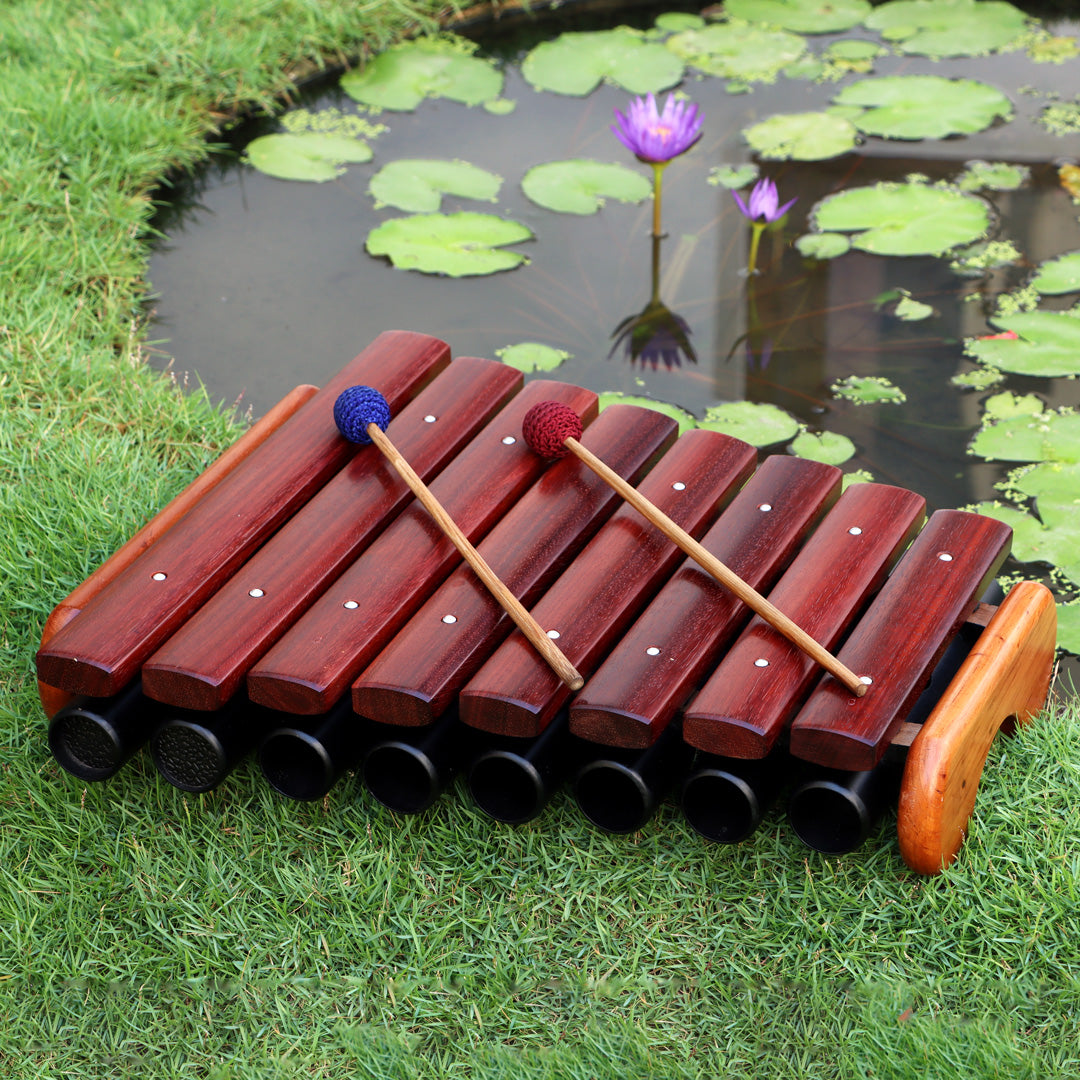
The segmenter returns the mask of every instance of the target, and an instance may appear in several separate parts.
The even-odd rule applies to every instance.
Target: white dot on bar
[[[686,489],[686,484],[682,482],[676,482],[672,484],[672,489],[678,491],[682,491]]]
[[[656,656],[660,654],[661,650],[657,647],[649,647],[645,650],[647,655],[652,656]]]
[[[442,622],[446,624],[453,624],[457,622],[456,616],[449,614],[442,617]]]
[[[152,574],[152,580],[157,581],[163,581],[167,579],[167,574],[163,572],[156,572]]]
[[[873,678],[867,675],[859,676],[859,681],[868,686],[873,683]]]
[[[848,530],[849,534],[856,536],[861,535],[863,530],[860,527],[854,526]]]
[[[547,635],[551,640],[556,640],[560,638],[560,633],[556,630],[548,630]]]
[[[248,595],[254,598],[260,598],[265,595],[264,590],[258,588],[254,588],[249,591]]]
[[[516,441],[516,437],[507,435],[502,440],[503,445],[513,445]]]
[[[754,663],[756,667],[763,668],[769,666],[769,661],[764,658],[758,658]]]
[[[353,610],[357,609],[359,605],[357,601],[353,600],[348,600],[343,603],[343,607],[349,610]]]
[[[953,554],[946,552],[940,552],[938,555],[938,559],[946,562],[953,561]]]
[[[772,505],[768,503],[763,503],[759,505],[758,509],[763,512],[768,512],[772,510]]]
[[[427,423],[432,423],[436,422],[437,418],[435,415],[429,414],[424,417],[424,421]]]

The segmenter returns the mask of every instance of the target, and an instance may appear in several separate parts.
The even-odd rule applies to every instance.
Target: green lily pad
[[[691,414],[675,405],[658,401],[640,396],[628,395],[618,391],[612,391],[599,394],[599,408],[602,410],[613,404],[626,404],[650,408],[674,419],[679,423],[679,434],[698,426],[697,422]]]
[[[932,306],[913,299],[909,295],[905,295],[897,302],[894,312],[896,317],[904,321],[921,321],[933,315],[935,310]]]
[[[683,78],[683,64],[664,44],[647,40],[640,34],[625,26],[606,31],[566,32],[553,40],[542,43],[529,52],[522,64],[522,75],[535,89],[573,96],[585,96],[606,80],[634,94],[654,93],[676,86]]]
[[[1073,654],[1080,654],[1080,602],[1074,602],[1057,605],[1057,644],[1059,648]]]
[[[743,130],[743,136],[750,146],[765,159],[774,160],[794,159],[803,161],[824,160],[853,150],[860,138],[854,124],[842,117],[824,111],[774,115]]]
[[[517,252],[501,250],[504,246],[532,238],[533,234],[524,225],[491,215],[464,212],[453,214],[422,214],[388,220],[368,234],[366,248],[374,256],[388,256],[395,267],[454,277],[484,275],[514,268],[527,260],[525,255]]]
[[[861,80],[842,89],[833,100],[839,106],[861,106],[865,111],[852,121],[864,133],[899,139],[943,138],[955,134],[969,134],[988,128],[997,118],[1008,119],[1012,114],[1012,103],[1002,92],[981,82],[965,79],[949,79],[932,75],[904,75]]]
[[[517,104],[515,100],[500,97],[485,101],[482,107],[488,112],[494,115],[507,115],[515,111]]]
[[[964,173],[956,179],[955,186],[966,191],[974,191],[984,189],[1004,191],[1016,190],[1028,182],[1031,170],[1024,166],[1005,162],[989,162],[978,160],[973,160],[967,163]]]
[[[582,159],[542,163],[528,170],[522,180],[522,189],[529,199],[542,207],[559,212],[586,215],[596,213],[603,204],[605,198],[613,198],[625,203],[640,203],[652,195],[652,183],[649,178],[621,164],[605,163]]]
[[[361,140],[345,136],[316,133],[291,134],[281,133],[258,137],[247,145],[245,161],[261,172],[279,179],[320,182],[331,180],[344,173],[346,163],[361,163],[371,160],[373,153],[369,146]]]
[[[950,378],[950,384],[966,389],[978,391],[986,390],[1000,383],[1005,377],[1003,373],[992,367],[981,367],[965,372],[958,373]]]
[[[706,25],[705,19],[700,16],[687,12],[680,12],[674,11],[660,14],[656,19],[654,24],[657,29],[670,33],[678,32],[690,29],[699,29]]]
[[[864,25],[881,33],[885,39],[896,43],[902,52],[936,57],[983,55],[1004,48],[1021,36],[1026,28],[1026,16],[1011,4],[996,0],[893,0],[876,8],[864,21]]]
[[[557,368],[566,360],[571,358],[572,354],[541,343],[529,342],[522,342],[503,349],[496,350],[495,355],[505,364],[523,372],[548,371]]]
[[[703,29],[687,31],[669,38],[665,46],[688,64],[710,75],[748,81],[773,81],[781,70],[801,57],[807,50],[805,39],[782,30],[767,30],[751,25],[729,24],[711,24]]]
[[[1035,415],[1021,414],[986,423],[976,435],[971,446],[972,452],[989,460],[1021,462],[1035,462],[1050,461],[1069,463],[1080,462],[1080,414],[1065,412],[1047,411]]]
[[[793,417],[773,404],[738,401],[725,403],[708,409],[704,419],[698,423],[697,427],[721,432],[741,439],[757,447],[763,447],[786,442],[793,438],[799,431],[799,422]]]
[[[980,197],[952,189],[916,183],[880,183],[875,185],[844,190],[819,202],[813,212],[814,229],[826,232],[852,232],[851,246],[872,253],[890,255],[940,254],[952,248],[975,241],[986,233],[990,224],[989,207]]]
[[[757,165],[750,163],[742,164],[723,164],[711,167],[706,182],[713,186],[719,186],[732,190],[737,190],[750,184],[758,178],[760,170]]]
[[[468,105],[478,105],[501,96],[504,75],[490,62],[471,55],[472,44],[459,37],[419,38],[393,47],[378,55],[362,68],[347,72],[340,80],[341,88],[354,100],[373,108],[412,112],[424,99],[442,97]]]
[[[1030,283],[1039,294],[1047,295],[1063,294],[1080,290],[1080,251],[1073,251],[1043,263]]]
[[[965,339],[965,352],[976,359],[1006,372],[1047,377],[1080,375],[1080,318],[1063,312],[1029,311],[991,320],[993,326],[1003,331],[1016,333],[1016,338],[989,337]]]
[[[859,24],[871,10],[871,5],[865,0],[726,0],[725,9],[731,17],[751,22],[764,23],[799,33],[815,34],[845,31]]]
[[[845,436],[831,432],[823,432],[816,434],[804,431],[793,440],[789,450],[796,456],[827,464],[838,465],[850,459],[857,452],[853,442]]]
[[[494,202],[502,182],[499,176],[465,162],[433,159],[400,159],[387,164],[372,177],[368,190],[376,201],[376,207],[391,206],[405,211],[420,212],[438,211],[443,194]]]
[[[900,404],[906,400],[906,394],[886,378],[871,376],[849,376],[835,382],[829,389],[835,397],[860,405],[888,403]]]
[[[984,416],[988,419],[1001,420],[1021,416],[1036,416],[1044,411],[1045,406],[1042,400],[1036,394],[1028,394],[1021,396],[1006,391],[991,396],[984,403]]]
[[[824,50],[823,55],[827,60],[834,61],[860,62],[874,59],[883,55],[887,55],[887,50],[875,42],[859,39],[842,39],[831,44]]]
[[[823,232],[805,234],[796,239],[795,247],[805,258],[830,259],[844,254],[851,249],[850,238],[840,233]]]

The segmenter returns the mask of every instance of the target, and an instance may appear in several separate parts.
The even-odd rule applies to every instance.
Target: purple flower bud
[[[616,109],[615,113],[618,123],[610,129],[622,143],[642,161],[651,164],[664,164],[688,150],[700,137],[702,125],[697,105],[668,96],[662,113],[658,112],[655,96],[650,92],[645,99],[640,97],[631,100],[627,116]]]
[[[778,192],[775,184],[771,179],[763,178],[754,185],[747,204],[734,189],[732,194],[742,214],[752,222],[762,221],[770,224],[780,219],[797,200],[797,196],[781,206],[778,203]]]

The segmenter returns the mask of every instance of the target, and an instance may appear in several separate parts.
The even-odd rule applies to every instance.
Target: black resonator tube
[[[100,781],[113,776],[123,765],[149,738],[157,722],[158,704],[142,695],[141,680],[137,680],[109,698],[80,697],[57,712],[50,721],[48,732],[49,745],[54,758],[66,771],[83,780]]]
[[[680,802],[684,815],[691,826],[706,839],[721,843],[737,843],[747,838],[756,830],[764,814],[789,779],[791,759],[784,748],[762,759],[745,760],[700,753],[683,785]]]
[[[274,789],[284,796],[300,801],[312,801],[324,797],[346,771],[358,767],[370,742],[372,724],[353,712],[350,698],[347,694],[331,711],[313,716],[289,716],[289,723],[273,727],[258,748],[258,760],[264,776]],[[284,714],[275,712],[280,721]]]

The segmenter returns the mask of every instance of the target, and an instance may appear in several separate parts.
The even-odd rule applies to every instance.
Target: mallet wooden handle
[[[584,679],[521,603],[506,587],[401,454],[376,423],[369,423],[366,430],[369,436],[406,483],[443,532],[452,542],[492,595],[562,681],[572,690],[579,690],[584,684]]]
[[[633,487],[573,437],[567,437],[564,443],[576,456],[622,496],[629,503],[712,576],[731,591],[766,622],[839,680],[857,697],[862,697],[868,688],[858,676],[841,663],[814,639],[703,547],[674,521],[645,498]]]

